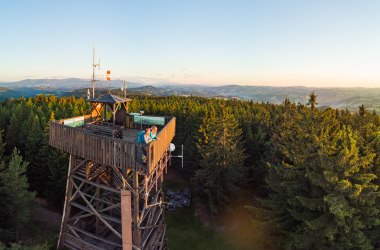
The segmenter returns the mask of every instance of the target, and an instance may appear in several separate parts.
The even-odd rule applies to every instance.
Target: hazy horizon
[[[91,79],[92,47],[96,48],[96,58],[101,60],[101,71],[96,71],[101,80],[109,68],[113,79],[124,79],[128,81],[143,78],[148,85],[158,82],[218,86],[225,85],[280,86],[331,87],[380,87],[380,49],[380,31],[377,26],[380,21],[377,11],[380,6],[379,1],[318,1],[314,2],[296,1],[200,1],[166,1],[154,2],[114,1],[110,3],[87,1],[68,1],[56,3],[41,1],[10,1],[3,3],[0,12],[0,21],[4,24],[1,28],[3,38],[0,42],[0,82],[16,81],[25,79],[72,78]]]
[[[132,81],[128,77],[121,79],[112,79],[113,85],[115,81],[121,83],[125,79],[127,79],[127,83],[137,84],[141,84],[141,86],[152,86],[156,87],[171,86],[191,86],[214,87],[237,86],[246,87],[244,86],[253,87],[274,87],[278,88],[285,87],[283,88],[289,87],[300,88],[323,89],[348,88],[371,89],[380,89],[380,86],[317,86],[295,85],[278,85],[250,84],[224,83],[179,83],[161,80],[162,81],[144,81],[144,78],[139,79],[134,77]],[[23,79],[12,81],[0,81],[0,84],[8,84],[17,83],[22,81],[45,80],[61,80],[76,79],[88,82],[88,85],[83,85],[83,88],[87,88],[90,87],[90,79],[85,78],[71,77],[52,77],[50,78],[31,78]],[[107,88],[107,80],[99,80],[101,87]]]

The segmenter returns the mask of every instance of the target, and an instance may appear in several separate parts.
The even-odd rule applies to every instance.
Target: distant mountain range
[[[313,88],[300,86],[286,87],[256,86],[229,85],[223,86],[177,85],[169,85],[159,84],[146,86],[142,83],[134,82],[128,82],[128,94],[135,95],[146,95],[163,96],[178,95],[187,96],[191,95],[207,97],[211,97],[231,99],[237,99],[252,100],[260,102],[281,103],[287,98],[297,103],[299,102],[303,104],[307,103],[309,93],[313,91],[318,95],[318,105],[321,106],[352,110],[355,112],[362,103],[369,109],[380,111],[380,88]],[[90,81],[85,79],[71,78],[69,79],[28,79],[16,82],[0,82],[0,101],[11,97],[16,98],[23,96],[31,96],[42,93],[46,94],[65,95],[86,95],[86,88],[90,88]],[[120,89],[121,85],[121,81],[114,80],[110,82],[112,89]],[[108,82],[97,82],[97,86],[103,89],[108,88]]]
[[[23,88],[32,88],[44,90],[53,90],[70,91],[78,89],[90,87],[90,80],[86,79],[74,78],[68,78],[64,79],[27,79],[19,81],[13,82],[0,82],[0,87],[4,87],[12,89]],[[114,80],[110,81],[112,88],[120,87],[121,81]],[[108,82],[104,81],[97,81],[97,85],[102,86],[108,86]],[[129,83],[130,87],[138,87],[144,85],[137,83]]]

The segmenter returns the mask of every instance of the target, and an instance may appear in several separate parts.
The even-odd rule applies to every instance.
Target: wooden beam
[[[132,238],[132,209],[131,192],[128,190],[121,190],[121,207],[122,227],[122,238],[123,250],[132,250],[132,243],[133,245]]]
[[[92,210],[92,211],[106,227],[108,227],[114,234],[120,238],[122,238],[120,234],[106,221],[103,218],[94,208],[92,205],[80,191],[79,194],[82,198],[83,200],[87,205],[90,210]],[[75,186],[74,182],[73,185]]]
[[[95,171],[94,170],[92,174],[90,170],[88,177],[88,180],[92,181],[95,178],[100,174],[103,173],[107,166],[105,165],[101,165],[103,166],[99,166]],[[97,182],[98,184],[98,181]]]
[[[140,230],[137,229],[137,225],[139,220],[139,195],[135,195],[133,201],[133,207],[134,211],[133,216],[133,222],[134,228],[133,241],[134,245],[138,246],[139,247],[141,243],[141,234]],[[136,193],[138,194],[139,185],[138,174],[139,173],[134,172],[133,175],[133,187]]]
[[[87,249],[100,250],[104,250],[104,248],[97,247],[90,243],[81,239],[71,235],[67,235],[64,244],[66,246],[70,249]]]
[[[72,169],[72,173],[74,173],[82,166],[87,162],[86,158],[85,160],[81,161],[81,163],[77,164],[73,170]]]
[[[73,186],[71,181],[70,180],[69,175],[70,177],[72,165],[74,160],[71,154],[70,154],[68,171],[67,178],[66,192],[65,199],[63,214],[62,218],[60,231],[57,248],[59,249],[63,247],[63,240],[64,236],[65,224],[66,220],[69,218],[71,210],[71,206],[69,203],[70,198],[71,200],[72,190]]]
[[[70,202],[74,200],[76,197],[78,193],[82,187],[84,183],[85,182],[82,182],[71,197],[70,200]],[[72,178],[68,178],[71,179],[69,180],[73,182],[74,180]]]
[[[133,193],[134,196],[138,197],[139,194],[138,194],[128,182],[128,181],[123,175],[117,167],[113,166],[112,165],[112,169],[113,169],[116,176],[123,181],[123,183],[128,189],[129,190]]]
[[[82,210],[83,212],[87,212],[87,214],[83,214],[75,215],[75,216],[70,218],[68,221],[71,221],[80,219],[84,218],[95,215],[85,207],[86,210]],[[119,208],[120,206],[120,202],[109,207],[107,207],[98,211],[99,213],[107,211],[114,208]],[[110,216],[108,217],[104,217],[107,219],[112,220],[114,220],[110,218],[115,218],[117,217]],[[120,223],[119,219],[114,222]],[[81,208],[83,208],[83,206],[78,207]],[[76,206],[77,202],[74,206]],[[103,217],[105,216],[103,215],[102,215]]]
[[[106,186],[101,184],[97,184],[91,181],[88,181],[84,179],[77,176],[73,176],[73,178],[74,178],[87,183],[88,184],[92,185],[96,187],[99,187],[106,190],[116,193],[120,194],[120,190],[115,189],[111,187]]]
[[[114,242],[110,241],[98,236],[83,230],[79,228],[74,226],[75,225],[68,225],[69,228],[75,231],[77,231],[86,235],[93,238],[106,243],[109,244],[119,247],[121,247],[121,245]]]
[[[88,216],[99,216],[105,219],[116,223],[121,224],[121,220],[118,218],[109,216],[105,214],[101,214],[100,211],[97,211],[95,214],[94,210],[88,207],[82,205],[76,202],[72,202],[71,205],[80,209],[88,213]],[[84,218],[84,215],[82,215],[77,218]]]

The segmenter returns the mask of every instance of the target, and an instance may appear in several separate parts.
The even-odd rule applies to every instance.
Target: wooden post
[[[104,121],[108,121],[107,120],[106,114],[107,106],[106,104],[103,104],[104,112]]]
[[[65,201],[64,206],[62,219],[60,231],[57,248],[60,249],[63,247],[63,243],[65,231],[64,222],[65,222],[67,218],[69,218],[71,210],[71,206],[69,202],[71,198],[72,194],[72,188],[73,186],[70,179],[72,166],[74,160],[73,159],[72,155],[70,154],[68,171],[67,178],[67,183],[66,190]]]
[[[123,250],[132,250],[132,211],[131,196],[131,192],[128,190],[121,190],[121,206],[122,226],[122,242]]]
[[[115,125],[116,111],[116,104],[113,104],[112,110],[113,120],[113,125]]]
[[[100,188],[98,187],[96,187],[96,192],[95,194],[96,198],[96,202],[95,206],[97,211],[99,210],[99,204],[100,192]],[[100,225],[98,217],[96,217],[95,232],[96,235],[99,235],[99,225]],[[99,180],[101,179],[97,178],[96,179],[96,183],[99,184]]]
[[[137,225],[139,221],[139,201],[138,188],[139,184],[138,177],[138,173],[134,172],[136,173],[133,173],[133,189],[134,189],[136,194],[134,195],[133,200],[133,221],[134,239],[133,243],[138,247],[140,247],[141,242],[141,236],[139,231],[137,227]]]

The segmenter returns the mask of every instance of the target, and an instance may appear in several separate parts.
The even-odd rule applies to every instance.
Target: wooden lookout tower
[[[135,113],[128,113],[128,99],[108,94],[98,98],[90,98],[91,111],[88,115],[50,122],[50,145],[70,154],[65,202],[59,239],[58,248],[81,249],[166,249],[165,232],[166,228],[165,224],[163,198],[161,192],[164,171],[166,171],[170,157],[169,146],[175,134],[176,117],[141,116]],[[137,142],[138,131],[155,124],[159,129],[157,135],[157,139],[147,145]],[[141,156],[146,153],[146,157]]]

